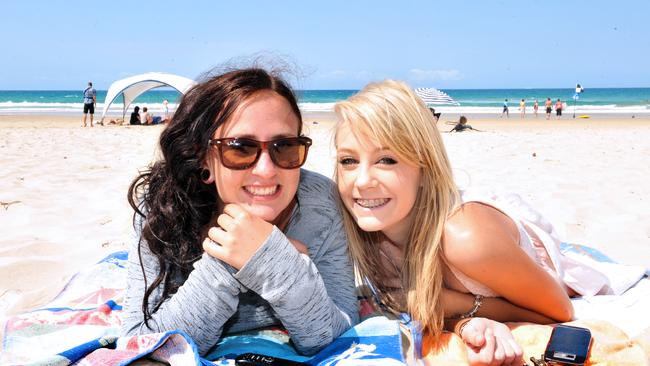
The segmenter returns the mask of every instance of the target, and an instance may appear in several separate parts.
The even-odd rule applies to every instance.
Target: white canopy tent
[[[126,114],[126,112],[131,103],[140,95],[149,90],[161,87],[171,87],[183,94],[197,83],[193,80],[180,76],[167,73],[153,72],[133,76],[113,82],[107,92],[101,119],[102,122],[110,106],[121,93],[123,100],[123,119]]]

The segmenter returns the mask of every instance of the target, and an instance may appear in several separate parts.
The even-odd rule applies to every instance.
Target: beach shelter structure
[[[111,104],[121,95],[123,103],[123,120],[129,106],[138,96],[151,89],[162,87],[170,87],[183,94],[197,83],[195,81],[181,76],[167,73],[153,72],[136,75],[113,82],[107,92],[101,119],[102,122]]]
[[[416,88],[415,92],[428,106],[429,104],[436,105],[460,105],[460,103],[456,101],[444,92],[434,88]]]

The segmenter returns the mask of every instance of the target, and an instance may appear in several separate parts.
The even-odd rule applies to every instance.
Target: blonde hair
[[[444,325],[444,316],[440,298],[442,291],[441,239],[446,218],[458,203],[458,192],[453,179],[451,168],[441,136],[430,111],[409,86],[402,82],[390,80],[377,83],[371,83],[354,96],[335,105],[335,112],[338,118],[337,133],[342,124],[347,124],[355,136],[366,136],[380,146],[389,148],[398,158],[421,168],[421,184],[413,209],[414,220],[405,248],[404,266],[402,272],[402,284],[407,297],[406,310],[422,325],[424,334],[439,335]],[[350,251],[359,276],[369,280],[380,296],[382,303],[394,312],[404,311],[403,307],[381,282],[384,277],[378,247],[382,235],[361,230],[350,213],[343,208],[344,223],[350,244]],[[335,170],[338,183],[338,166]],[[413,228],[426,228],[426,230],[417,230]]]

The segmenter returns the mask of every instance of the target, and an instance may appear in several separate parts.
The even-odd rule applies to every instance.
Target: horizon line
[[[576,88],[574,87],[518,87],[492,88],[481,87],[477,88],[435,88],[441,90],[548,90],[567,89],[571,90]],[[650,89],[650,86],[627,86],[623,87],[605,86],[596,86],[584,88],[585,90],[602,89]],[[79,91],[84,89],[82,87],[77,89],[0,89],[0,92],[9,91]],[[303,89],[292,89],[295,91],[360,91],[363,87],[358,89],[343,88],[337,89],[331,88]],[[155,91],[161,91],[160,89],[176,90],[170,87],[161,87],[157,88],[151,89],[146,92]],[[106,91],[109,89],[95,89],[98,91]]]

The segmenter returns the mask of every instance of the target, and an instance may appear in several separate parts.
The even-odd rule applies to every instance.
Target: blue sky
[[[300,76],[294,86],[300,89],[358,89],[370,81],[389,78],[406,80],[414,86],[431,86],[448,89],[469,88],[518,88],[573,87],[577,82],[589,87],[650,87],[650,0],[614,1],[383,1],[202,1],[84,2],[3,0],[0,28],[4,43],[0,60],[0,90],[21,89],[80,89],[91,79],[97,89],[107,89],[112,81],[131,75],[151,71],[169,72],[192,78],[233,58],[242,58],[258,53],[281,55],[301,68]]]

